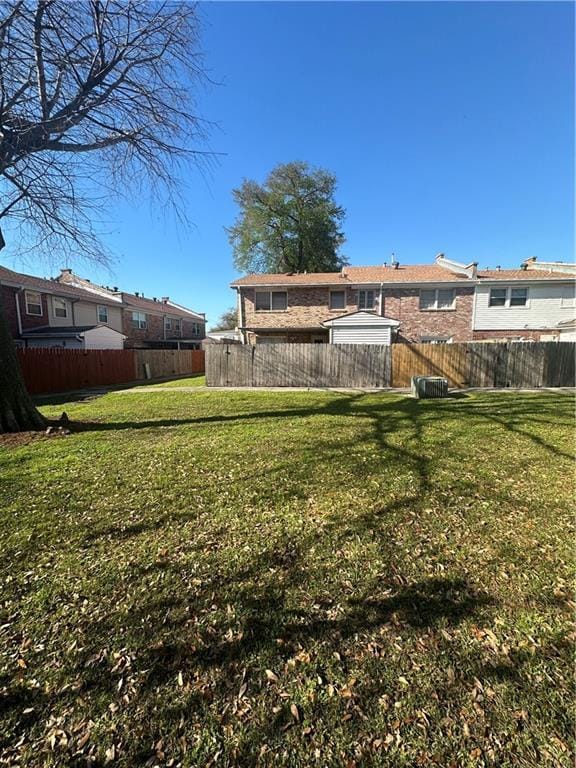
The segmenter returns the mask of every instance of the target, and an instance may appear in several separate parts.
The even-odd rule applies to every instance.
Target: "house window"
[[[97,315],[99,323],[108,323],[108,308],[103,305],[97,305]]]
[[[283,311],[287,309],[287,291],[256,291],[255,302],[256,311]]]
[[[172,329],[172,319],[166,317],[164,320],[164,326],[166,331],[171,331]]]
[[[141,312],[133,311],[132,314],[132,326],[137,329],[146,329],[147,327],[146,314]]]
[[[345,290],[331,290],[329,298],[329,306],[330,310],[338,310],[345,309],[346,305],[346,294]]]
[[[528,292],[528,288],[512,288],[510,296],[510,306],[526,306],[527,302]]]
[[[507,289],[497,288],[490,289],[489,304],[490,307],[500,307],[506,305],[507,293]]]
[[[55,317],[60,318],[68,318],[68,306],[66,301],[62,299],[53,297],[53,312]]]
[[[358,310],[372,310],[374,307],[374,302],[375,294],[374,290],[359,290],[358,295]]]
[[[200,323],[195,322],[191,324],[191,329],[192,335],[197,336],[201,335],[202,331],[202,328]]]
[[[451,310],[455,308],[455,293],[454,289],[424,289],[420,291],[419,306],[420,310]]]
[[[26,312],[28,315],[41,316],[43,315],[41,293],[30,292],[26,291],[25,294]]]
[[[491,288],[489,298],[489,307],[525,307],[528,303],[528,288]]]
[[[572,308],[576,306],[575,290],[574,286],[562,286],[561,301],[561,306],[564,307]]]
[[[452,337],[441,337],[425,336],[421,338],[421,343],[430,344],[447,344],[452,343]]]

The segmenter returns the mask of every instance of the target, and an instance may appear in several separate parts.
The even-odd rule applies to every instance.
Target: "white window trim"
[[[377,297],[376,294],[376,289],[370,288],[366,288],[364,289],[358,289],[357,305],[358,311],[371,311],[375,310]],[[372,291],[373,295],[373,300],[371,308],[366,306],[361,306],[360,301],[360,293],[367,293]]]
[[[419,291],[419,311],[426,312],[430,311],[435,312],[452,311],[456,311],[456,290],[453,288],[421,288]],[[441,307],[438,306],[438,297],[440,291],[451,291],[453,296],[451,305],[446,307],[445,306]],[[434,292],[435,297],[434,300],[434,306],[426,307],[422,307],[421,302],[421,295],[423,291]]]
[[[347,297],[346,288],[330,289],[329,292],[329,311],[338,312],[346,309],[347,305]],[[343,307],[337,307],[339,308],[332,307],[332,293],[344,293],[344,303]]]
[[[141,330],[147,330],[147,317],[146,313],[141,312],[137,311],[132,311],[132,325],[134,329]],[[136,319],[135,315],[141,316],[145,320],[140,320],[140,318]]]
[[[488,297],[488,309],[493,310],[501,310],[506,309],[519,310],[528,309],[530,306],[530,295],[529,286],[493,286],[489,288]],[[511,305],[511,295],[513,289],[526,290],[526,300],[525,304],[517,305],[519,304]],[[505,303],[501,305],[490,305],[492,290],[499,290],[506,291]]]
[[[66,300],[59,297],[52,297],[52,307],[53,317],[59,319],[67,319],[69,315],[68,310],[68,303]],[[65,313],[64,315],[58,315],[56,312],[57,306],[56,308],[56,302],[62,302],[63,307],[58,307],[60,309],[64,309]]]
[[[44,312],[43,311],[42,294],[38,292],[28,291],[24,291],[25,299],[26,314],[32,316],[39,317],[43,316]],[[31,312],[29,309],[30,304],[40,307],[40,312]],[[35,301],[29,302],[29,296],[37,296],[40,301]]]
[[[108,307],[105,305],[97,305],[97,319],[98,323],[103,323],[107,324],[109,322]],[[100,317],[101,310],[104,310],[105,316],[106,314],[106,319],[104,320],[103,321]]]
[[[254,308],[255,312],[270,313],[287,312],[289,307],[288,306],[288,291],[280,289],[281,290],[268,289],[270,290],[263,290],[255,289],[254,302]],[[286,296],[286,309],[272,309],[272,293],[284,293]],[[261,309],[257,308],[256,303],[256,298],[257,294],[266,294],[267,292],[269,295],[269,299],[270,309]]]

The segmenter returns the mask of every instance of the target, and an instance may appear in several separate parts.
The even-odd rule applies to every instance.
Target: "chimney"
[[[346,278],[347,277],[344,266],[343,268],[342,266],[341,273],[340,277],[342,278]]]

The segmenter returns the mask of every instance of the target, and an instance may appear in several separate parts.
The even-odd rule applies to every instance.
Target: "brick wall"
[[[3,294],[4,305],[9,313],[11,325],[15,337],[18,337],[18,330],[15,301],[14,296],[18,293],[18,298],[22,328],[23,330],[27,330],[51,325],[49,311],[47,294],[41,294],[41,298],[43,313],[41,316],[31,315],[26,314],[26,304],[24,291],[20,292],[16,289],[7,286],[3,286],[3,291],[10,292],[12,297]]]
[[[423,336],[451,336],[455,342],[472,341],[472,329],[473,287],[455,287],[456,299],[454,310],[436,310],[422,311],[419,307],[419,288],[402,288],[388,287],[383,290],[384,304],[382,314],[401,323],[398,341],[419,342]],[[346,309],[329,310],[329,287],[295,287],[288,289],[288,309],[284,311],[255,311],[255,288],[242,289],[242,295],[244,326],[251,328],[273,329],[321,327],[321,322],[340,315],[357,311],[358,291],[346,288]],[[376,288],[375,292],[377,301],[379,292]]]
[[[19,336],[17,316],[15,301],[16,289],[8,286],[3,285],[1,288],[2,311],[7,322],[11,335],[15,338]]]
[[[158,315],[145,312],[146,316],[147,327],[143,329],[134,328],[132,324],[132,310],[123,309],[123,333],[128,337],[125,344],[127,347],[134,346],[139,346],[142,342],[151,341],[164,341],[164,315]],[[173,340],[179,338],[197,338],[199,342],[205,337],[205,323],[200,323],[201,334],[197,336],[192,333],[192,326],[194,321],[189,321],[183,318],[182,321],[182,335],[177,335],[172,331],[167,331],[167,337]]]
[[[347,307],[342,310],[329,310],[329,289],[322,287],[299,287],[288,289],[288,309],[284,311],[255,311],[255,290],[251,288],[242,289],[244,325],[248,327],[261,328],[305,328],[316,327],[321,328],[321,321],[357,310],[357,299],[355,290],[347,289],[346,294]]]
[[[399,330],[398,341],[409,342],[419,342],[425,336],[451,337],[454,342],[463,342],[472,340],[473,287],[456,287],[455,291],[456,295],[454,310],[420,310],[419,303],[419,288],[384,288],[384,303],[383,314],[387,317],[398,320],[401,324]]]

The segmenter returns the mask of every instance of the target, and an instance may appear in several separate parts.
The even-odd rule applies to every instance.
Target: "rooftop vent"
[[[168,296],[164,296],[163,298],[162,296],[162,301],[163,303],[167,303],[169,302],[169,298]]]
[[[135,291],[134,295],[137,297],[141,296],[140,295],[139,292]]]

